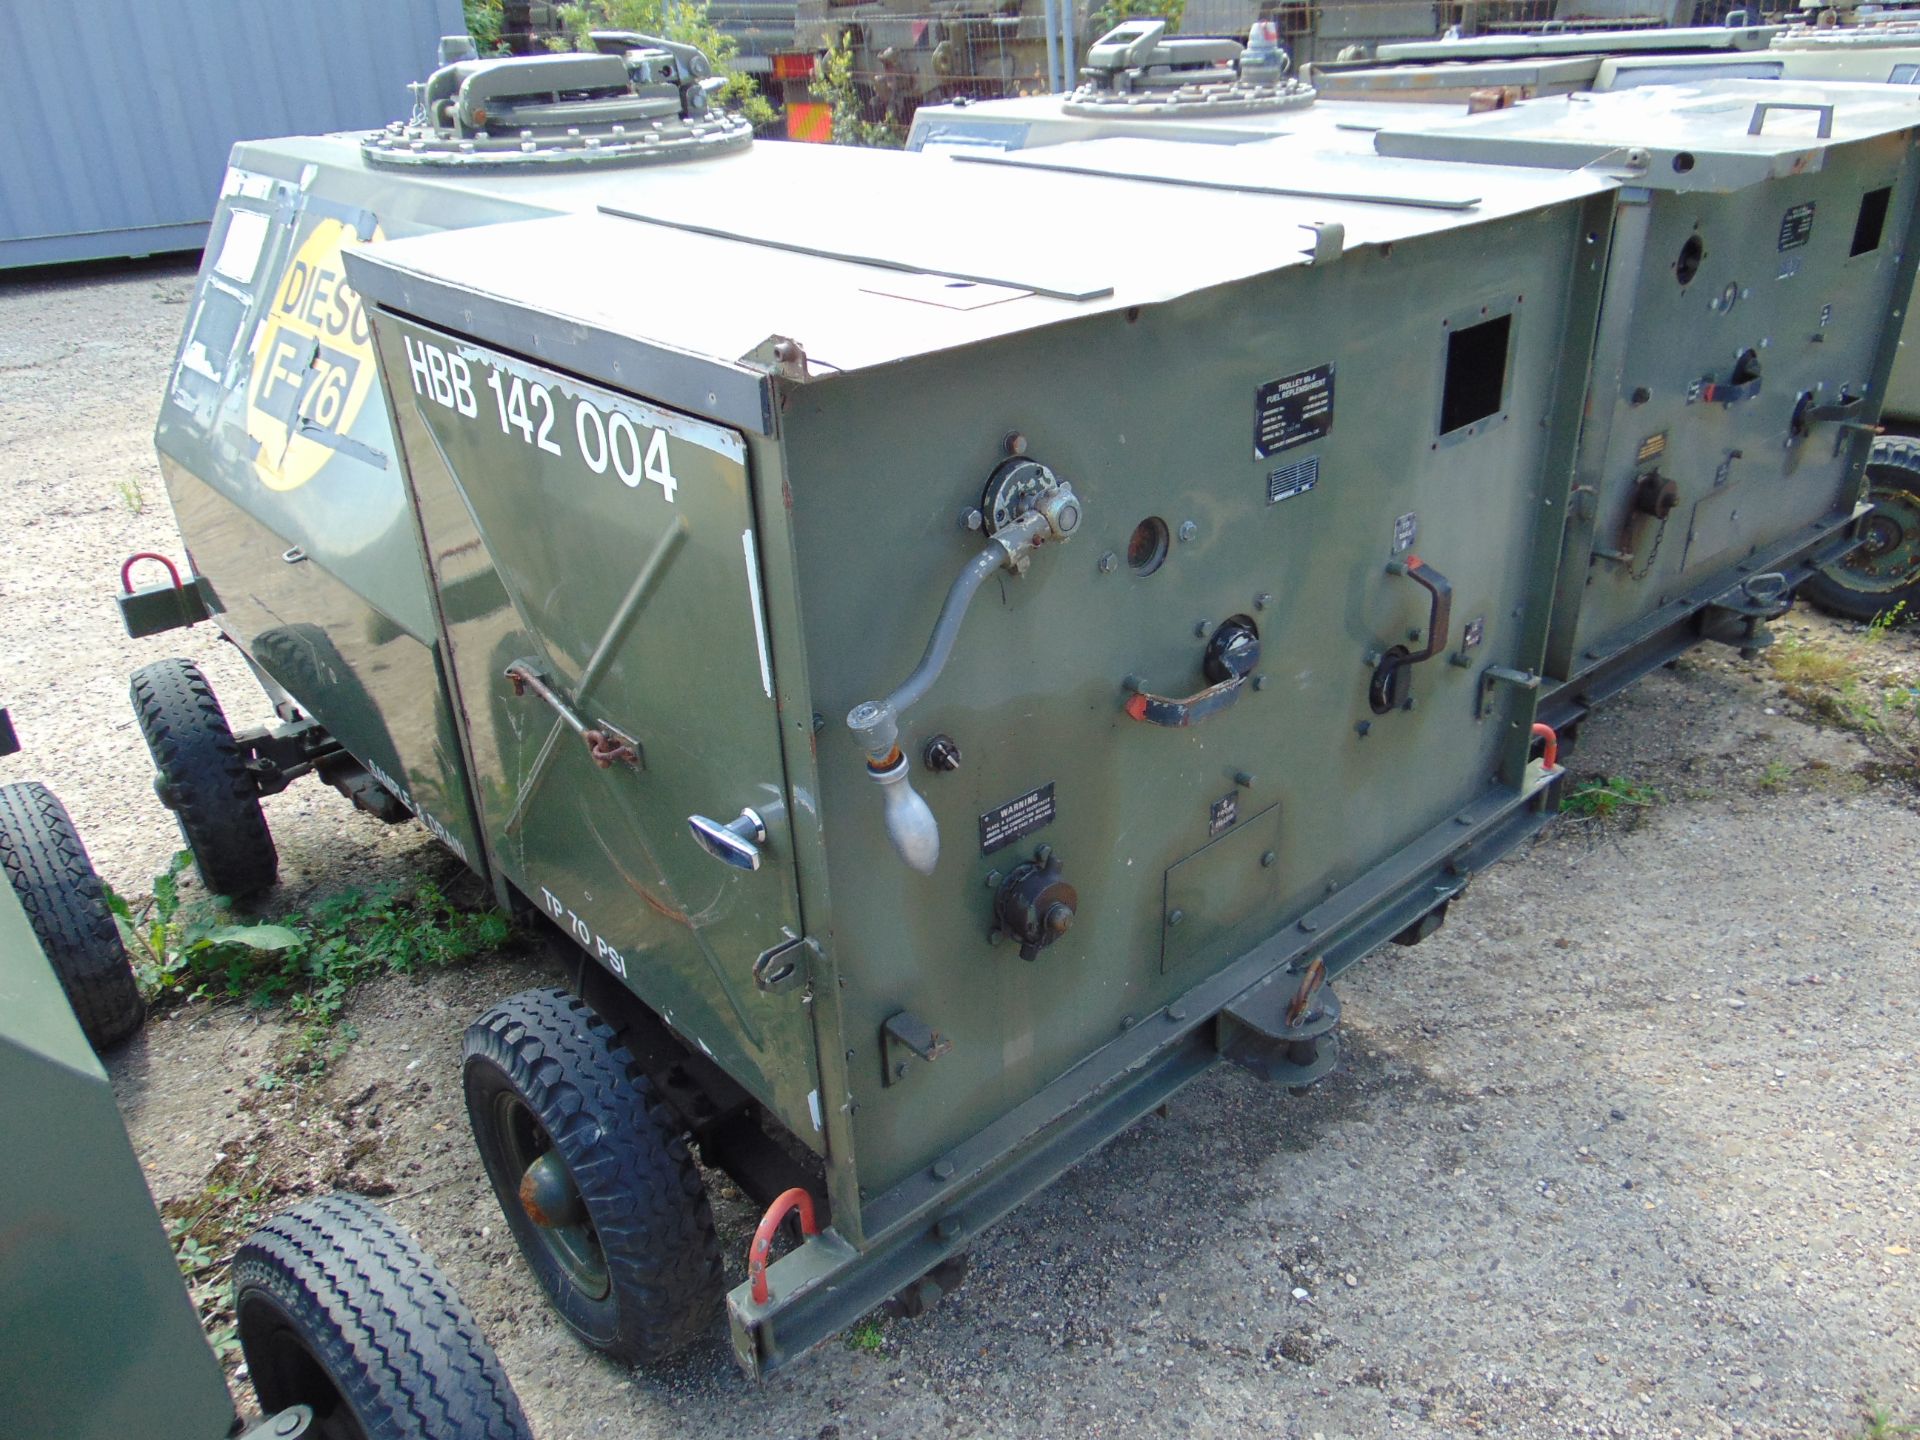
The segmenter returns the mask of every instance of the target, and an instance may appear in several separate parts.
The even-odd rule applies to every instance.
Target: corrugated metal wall
[[[236,140],[376,127],[407,113],[409,83],[424,78],[435,61],[438,36],[464,32],[461,0],[0,0],[0,268],[197,248],[204,240],[229,150]]]

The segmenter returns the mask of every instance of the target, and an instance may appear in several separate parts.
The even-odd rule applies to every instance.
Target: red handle
[[[811,1195],[806,1190],[796,1187],[786,1191],[776,1198],[757,1226],[750,1250],[749,1271],[752,1298],[755,1304],[766,1304],[770,1297],[766,1271],[773,1238],[779,1226],[788,1214],[797,1210],[803,1235],[811,1237],[820,1234]]]
[[[129,556],[122,566],[120,574],[124,593],[133,594],[131,573],[134,566],[143,560],[157,562],[165,567],[176,590],[183,588],[178,570],[174,563],[166,556],[152,552],[140,552]]]
[[[1557,735],[1554,728],[1544,723],[1534,723],[1531,728],[1532,735],[1544,741],[1542,757],[1546,768],[1550,770],[1556,769],[1558,748]]]

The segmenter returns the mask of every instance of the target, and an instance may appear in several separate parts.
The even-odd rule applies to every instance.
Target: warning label
[[[979,816],[981,854],[990,854],[1047,825],[1055,818],[1054,783],[1049,782]]]
[[[1323,437],[1332,430],[1334,410],[1334,367],[1330,363],[1267,383],[1256,390],[1254,449],[1256,458],[1266,458],[1297,445]]]

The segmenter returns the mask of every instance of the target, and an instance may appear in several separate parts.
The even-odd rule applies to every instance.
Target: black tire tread
[[[33,781],[0,785],[0,862],[88,1040],[99,1051],[128,1037],[139,1027],[145,1013],[132,966],[92,864],[64,806],[45,786]]]
[[[256,1349],[261,1336],[250,1328],[249,1297],[263,1293],[286,1315],[359,1418],[370,1440],[531,1440],[531,1431],[505,1372],[462,1298],[411,1237],[376,1207],[355,1195],[335,1194],[309,1200],[265,1224],[242,1244],[232,1264],[241,1345],[257,1384],[262,1373]],[[304,1398],[262,1393],[260,1399],[268,1413]]]
[[[1845,566],[1835,566],[1831,571],[1817,571],[1798,588],[1797,595],[1822,610],[1839,617],[1865,623],[1903,603],[1910,613],[1920,608],[1920,580],[1887,592],[1862,591],[1845,584]],[[1876,439],[1868,460],[1870,492],[1874,482],[1872,468],[1880,465],[1906,473],[1911,488],[1920,492],[1920,438],[1889,435]]]
[[[497,1005],[468,1028],[465,1043],[465,1068],[487,1063],[501,1070],[546,1126],[572,1172],[606,1255],[619,1315],[618,1333],[609,1340],[572,1326],[588,1343],[631,1364],[660,1361],[685,1348],[709,1326],[722,1293],[722,1264],[711,1209],[683,1129],[612,1028],[584,1002],[565,989],[523,991]],[[511,1228],[530,1226],[511,1186],[490,1175]],[[544,1273],[541,1278],[561,1315],[573,1323]]]
[[[224,897],[243,898],[272,886],[277,876],[278,858],[254,784],[214,692],[196,665],[184,659],[170,659],[145,666],[133,674],[129,691],[139,725],[170,796],[171,804],[206,889]]]

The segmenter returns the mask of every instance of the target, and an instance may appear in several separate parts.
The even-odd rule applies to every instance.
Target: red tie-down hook
[[[150,561],[158,563],[164,567],[168,573],[174,589],[183,588],[179,572],[173,561],[166,556],[152,552],[138,552],[128,557],[121,567],[120,575],[124,593],[133,594],[132,571],[135,565],[143,561]]]
[[[1545,768],[1549,771],[1557,769],[1558,744],[1556,731],[1548,724],[1535,722],[1531,728],[1531,735],[1544,741],[1542,755]]]
[[[796,1187],[783,1192],[771,1205],[757,1226],[750,1250],[749,1263],[750,1293],[755,1304],[766,1304],[771,1298],[766,1273],[770,1250],[776,1232],[789,1213],[797,1211],[803,1237],[814,1237],[820,1233],[811,1195],[804,1189]]]

